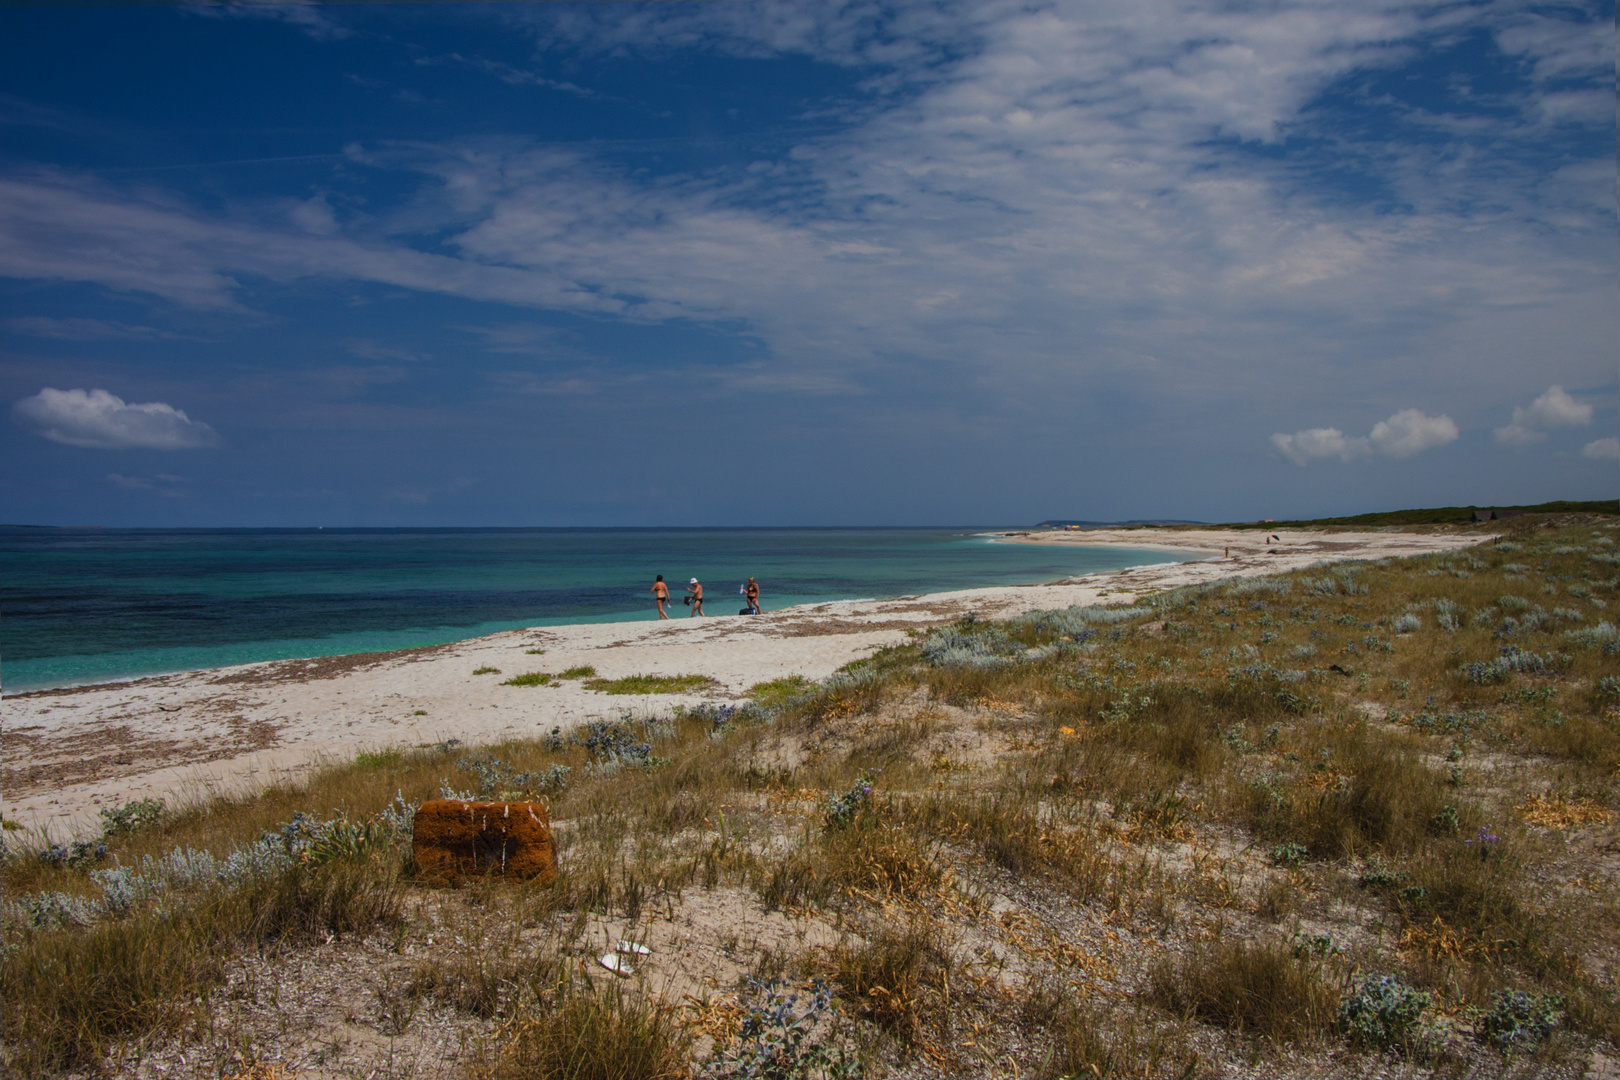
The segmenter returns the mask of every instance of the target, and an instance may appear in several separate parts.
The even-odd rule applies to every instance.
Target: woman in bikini
[[[669,617],[665,610],[665,605],[669,597],[668,587],[661,575],[657,575],[655,582],[650,590],[655,598],[659,619],[668,619]]]

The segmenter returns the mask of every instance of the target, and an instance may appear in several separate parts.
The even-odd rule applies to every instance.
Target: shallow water
[[[0,604],[4,685],[10,691],[276,659],[391,649],[459,640],[523,626],[656,618],[648,589],[656,573],[669,581],[677,618],[687,615],[678,598],[693,575],[705,582],[707,614],[735,615],[742,605],[738,587],[750,573],[760,581],[766,611],[806,602],[906,595],[972,587],[1032,583],[1089,572],[1186,558],[1161,551],[999,544],[982,535],[987,529],[751,529],[186,530],[0,529]]]

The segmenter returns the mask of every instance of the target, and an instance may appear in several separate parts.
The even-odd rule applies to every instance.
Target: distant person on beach
[[[702,604],[703,600],[703,588],[700,582],[694,577],[690,581],[686,591],[688,595],[685,599],[687,604],[691,606],[691,617],[703,616]]]
[[[668,619],[669,617],[665,610],[665,605],[669,598],[669,592],[668,587],[661,575],[657,575],[656,579],[650,591],[654,595],[658,613],[659,619]]]
[[[744,591],[750,613],[756,615],[761,614],[759,603],[760,588],[753,577],[749,577]]]

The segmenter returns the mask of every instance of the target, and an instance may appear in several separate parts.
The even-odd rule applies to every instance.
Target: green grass
[[[802,675],[791,675],[783,678],[755,684],[749,688],[748,695],[756,704],[764,708],[773,708],[787,704],[814,691],[814,684]]]
[[[616,679],[592,678],[583,683],[588,689],[611,695],[635,695],[683,693],[707,689],[720,684],[709,676],[689,674],[685,675],[634,675]]]
[[[473,670],[472,675],[497,674],[501,674],[500,669],[487,665],[483,665]]]
[[[585,665],[580,665],[563,670],[557,677],[563,679],[593,678],[598,674],[593,666]]]
[[[504,681],[502,685],[521,687],[547,685],[553,677],[549,674],[542,672],[531,672],[512,677]]]
[[[544,655],[547,650],[540,648],[535,648],[531,649],[525,650],[525,655]]]

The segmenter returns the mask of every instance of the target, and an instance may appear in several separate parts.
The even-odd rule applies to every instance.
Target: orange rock
[[[538,878],[547,883],[557,874],[556,846],[545,805],[533,802],[474,802],[441,799],[424,802],[416,810],[413,834],[413,854],[419,879],[459,886],[463,878],[493,872],[512,879]]]

